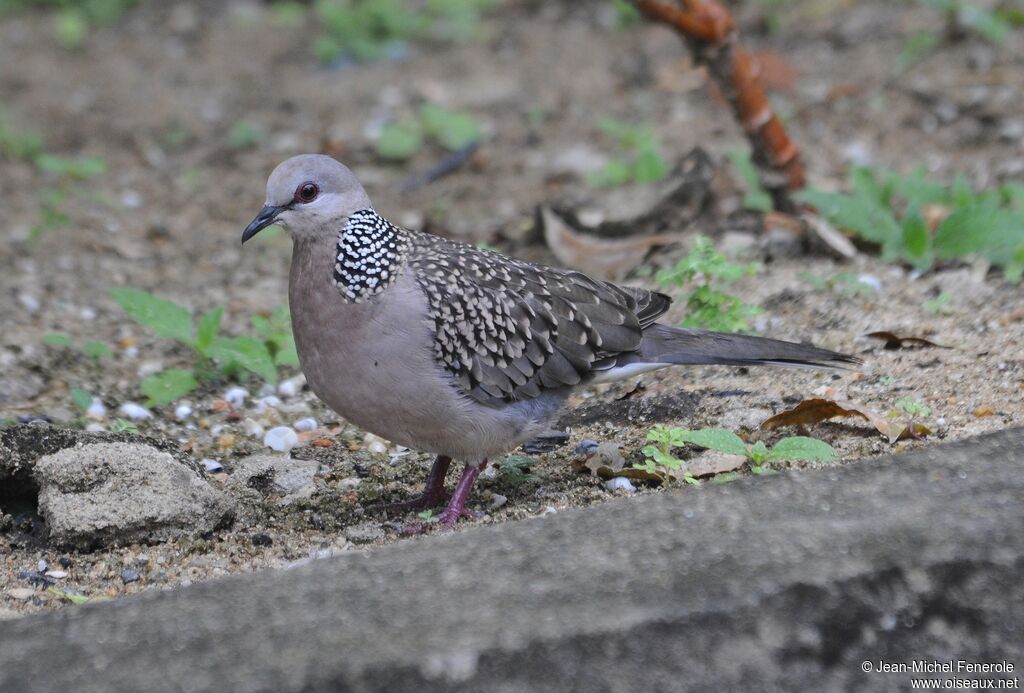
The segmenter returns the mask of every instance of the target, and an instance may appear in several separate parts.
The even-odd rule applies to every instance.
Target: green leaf
[[[826,462],[836,461],[837,453],[829,444],[813,438],[801,436],[794,436],[779,440],[768,453],[765,461],[802,460],[814,460]]]
[[[82,388],[71,388],[71,394],[72,402],[81,410],[84,412],[91,406],[94,398],[90,392]]]
[[[759,440],[749,449],[748,456],[753,463],[758,466],[764,462],[765,462],[768,455],[768,451],[764,442]]]
[[[427,103],[421,108],[420,117],[426,134],[443,147],[451,151],[457,151],[480,139],[481,135],[479,126],[474,118],[466,113],[444,109],[433,104]]]
[[[71,347],[73,343],[71,338],[67,335],[54,333],[55,334],[48,334],[43,336],[42,341],[44,345],[56,347]]]
[[[276,349],[274,356],[274,363],[279,366],[299,367],[300,365],[297,349],[293,336],[291,334],[282,335],[274,342]]]
[[[263,341],[256,338],[243,336],[231,338],[220,337],[215,339],[210,351],[210,356],[225,366],[236,365],[255,374],[270,383],[277,383],[277,372],[273,358]]]
[[[616,187],[625,184],[631,179],[632,173],[631,166],[627,162],[619,160],[609,161],[599,172],[588,175],[587,179],[588,183],[596,187]]]
[[[199,321],[196,332],[195,345],[196,349],[202,354],[206,355],[219,333],[224,310],[222,306],[218,306],[203,314]]]
[[[743,202],[744,208],[755,211],[766,212],[772,211],[773,205],[771,197],[764,189],[750,155],[746,150],[734,149],[729,154],[733,167],[743,183],[746,192]]]
[[[113,352],[109,346],[101,341],[91,340],[83,344],[82,349],[83,354],[95,360],[111,356]]]
[[[691,431],[685,431],[682,436],[683,441],[697,446],[730,454],[747,455],[747,446],[738,435],[726,429],[711,428]]]
[[[170,301],[158,298],[147,292],[129,288],[115,288],[110,290],[111,297],[134,319],[151,330],[158,336],[175,339],[187,345],[194,346],[192,316],[188,310]]]
[[[930,248],[930,238],[927,225],[923,218],[915,211],[907,215],[902,224],[904,249],[907,255],[917,269],[922,270],[928,269],[932,263]]]
[[[643,184],[656,182],[664,179],[668,173],[669,169],[668,165],[664,158],[655,150],[651,149],[645,149],[640,151],[633,165],[632,176],[637,183]]]
[[[192,372],[180,369],[169,369],[157,374],[149,376],[142,381],[140,388],[143,394],[148,397],[148,405],[153,406],[162,406],[173,402],[188,394],[198,386],[198,382]]]
[[[377,153],[380,158],[393,161],[404,161],[415,155],[422,146],[422,135],[418,124],[405,122],[407,123],[390,123],[385,125],[378,136],[375,143]]]
[[[812,190],[805,190],[796,195],[797,199],[814,207],[833,224],[842,229],[846,229],[855,233],[866,240],[880,244],[885,248],[896,246],[902,241],[902,230],[891,211],[882,206],[881,203],[862,194],[856,196]]]

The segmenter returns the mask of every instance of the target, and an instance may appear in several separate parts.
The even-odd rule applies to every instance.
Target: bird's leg
[[[474,518],[475,514],[465,508],[465,504],[468,499],[472,488],[481,471],[487,465],[485,460],[483,464],[475,466],[467,463],[465,467],[461,478],[452,496],[446,509],[438,516],[439,524],[442,529],[452,529],[462,515]]]
[[[421,494],[405,501],[401,501],[374,506],[371,510],[398,511],[420,510],[435,507],[446,501],[449,497],[444,488],[444,484],[447,472],[452,461],[450,457],[438,454],[430,470],[424,490]]]

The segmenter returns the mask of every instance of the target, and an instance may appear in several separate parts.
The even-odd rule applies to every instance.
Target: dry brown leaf
[[[794,407],[773,416],[763,422],[760,427],[762,431],[782,427],[818,423],[839,417],[859,417],[869,422],[892,443],[902,438],[924,437],[932,432],[921,424],[915,423],[913,434],[903,421],[885,418],[865,406],[853,402],[816,398],[802,401]]]
[[[941,345],[924,338],[918,337],[905,337],[899,336],[890,331],[877,331],[865,334],[865,336],[885,341],[884,348],[888,350],[895,350],[900,349],[907,345],[916,345],[926,347],[933,347],[945,349],[951,349],[952,347]]]
[[[819,215],[808,212],[801,217],[813,233],[829,248],[845,259],[851,259],[857,256],[858,252],[853,243],[830,223]]]
[[[693,458],[686,463],[680,471],[679,477],[688,472],[695,477],[703,477],[733,471],[743,466],[747,460],[745,456],[724,453],[712,450],[708,450]]]
[[[541,220],[546,243],[561,264],[604,279],[616,280],[625,277],[628,272],[640,265],[653,248],[669,245],[679,241],[679,236],[671,234],[662,234],[611,239],[600,238],[577,231],[547,206],[541,208]]]

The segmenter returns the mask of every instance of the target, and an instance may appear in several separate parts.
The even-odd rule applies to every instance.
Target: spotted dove
[[[438,521],[450,529],[463,514],[470,491],[486,460],[514,448],[546,428],[575,388],[679,364],[769,365],[827,367],[856,361],[849,356],[805,345],[757,337],[673,327],[656,322],[668,309],[672,299],[661,293],[599,281],[575,271],[542,266],[392,224],[377,213],[352,171],[326,155],[301,155],[281,163],[268,179],[266,204],[242,235],[243,243],[271,224],[280,224],[293,238],[289,296],[294,334],[303,371],[313,392],[346,420],[398,444],[437,454],[424,494],[399,505],[407,509],[435,507],[446,499],[444,476],[453,458],[466,462],[462,477]]]

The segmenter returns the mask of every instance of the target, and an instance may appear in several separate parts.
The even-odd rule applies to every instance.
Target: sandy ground
[[[599,191],[580,180],[579,163],[612,150],[595,125],[598,114],[651,124],[673,158],[702,145],[718,163],[744,140],[674,37],[656,26],[617,31],[600,5],[509,3],[490,21],[487,40],[441,49],[417,48],[409,60],[329,70],[317,66],[307,51],[309,27],[281,27],[259,2],[195,2],[164,8],[152,2],[126,15],[119,27],[97,30],[80,55],[54,48],[46,16],[22,15],[0,21],[0,104],[13,126],[41,131],[54,154],[96,156],[108,162],[105,176],[84,182],[67,199],[71,222],[30,241],[42,196],[53,183],[26,163],[0,158],[0,294],[0,417],[40,415],[68,424],[77,417],[68,391],[81,386],[100,396],[112,413],[125,401],[139,401],[139,375],[187,363],[187,354],[127,320],[106,293],[113,286],[141,287],[198,310],[226,304],[228,332],[245,330],[250,316],[284,303],[289,243],[280,237],[238,247],[239,232],[262,204],[265,176],[278,160],[303,151],[328,150],[356,169],[380,211],[395,221],[552,263],[533,231],[537,203],[608,206],[644,190]],[[810,434],[834,445],[845,463],[885,452],[969,436],[1019,422],[1024,371],[1020,290],[969,266],[947,267],[918,278],[866,255],[842,264],[823,256],[771,257],[758,274],[737,284],[735,291],[763,309],[758,331],[858,354],[865,366],[847,373],[699,368],[664,371],[626,382],[579,394],[574,406],[603,407],[605,421],[583,424],[568,414],[569,441],[551,453],[538,454],[525,482],[500,472],[481,481],[472,505],[488,514],[477,522],[503,522],[603,501],[615,493],[571,464],[580,440],[615,441],[628,462],[640,462],[644,435],[654,422],[731,428],[754,440],[758,423],[804,398],[827,392],[887,413],[908,394],[929,407],[927,439],[890,444],[865,422],[853,419],[766,434],[769,443],[786,433]],[[778,33],[762,33],[753,3],[739,10],[750,47],[784,56],[800,78],[772,99],[802,146],[815,185],[837,187],[851,161],[908,171],[923,163],[940,181],[962,171],[978,186],[1021,177],[1024,167],[1021,137],[1023,40],[1015,34],[1003,48],[970,39],[946,45],[925,62],[897,76],[893,68],[909,33],[938,26],[936,17],[913,4],[793,2]],[[229,384],[212,386],[189,398],[195,414],[179,422],[166,407],[139,424],[140,432],[177,441],[195,457],[216,459],[230,472],[233,460],[265,449],[246,429],[246,418],[264,427],[312,416],[322,426],[291,453],[324,464],[312,498],[282,507],[274,501],[251,505],[233,530],[206,539],[66,554],[12,538],[0,544],[0,617],[66,604],[31,580],[41,561],[68,574],[52,583],[88,597],[107,597],[301,561],[406,538],[399,529],[413,519],[364,515],[368,502],[412,494],[425,478],[429,456],[396,450],[351,428],[304,390],[259,411],[259,382],[247,382],[251,397],[235,417],[214,408]],[[426,149],[404,168],[378,163],[370,136],[383,120],[410,112],[424,99],[474,113],[489,136],[471,163],[453,175],[409,194],[398,191],[405,177],[436,162],[440,153]],[[723,165],[713,208],[696,226],[764,260],[760,241],[731,227],[740,195]],[[111,343],[116,353],[95,365],[83,356],[41,344],[53,332]],[[889,350],[862,335],[877,329],[926,338],[950,347]],[[254,147],[236,151],[227,145],[229,130],[243,118],[266,133]],[[628,418],[639,394],[657,404],[646,417]],[[952,296],[943,313],[931,314],[924,305],[942,292]],[[37,586],[32,598],[14,599],[9,589]],[[868,283],[850,284],[842,276],[862,276]],[[662,492],[638,482],[636,493]],[[651,262],[671,262],[673,250]],[[307,444],[325,437],[330,448]],[[126,568],[140,577],[125,583]]]

